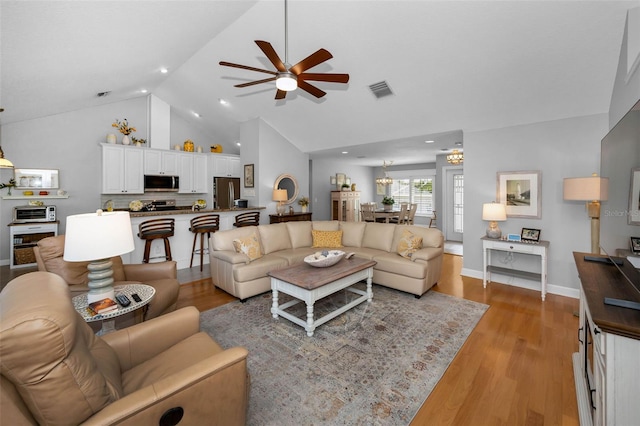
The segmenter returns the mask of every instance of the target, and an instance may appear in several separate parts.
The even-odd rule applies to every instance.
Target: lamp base
[[[283,203],[282,202],[278,202],[278,204],[276,208],[277,214],[280,216],[282,216],[284,212],[285,208]]]
[[[87,295],[87,302],[90,303],[104,299],[109,298],[115,301],[115,294],[113,286],[114,281],[113,278],[112,261],[109,259],[103,259],[91,262],[87,267],[89,271],[88,277],[89,281],[88,283],[89,291]]]
[[[502,234],[501,230],[500,229],[495,221],[491,221],[486,231],[486,235],[488,238],[497,239],[501,238]]]

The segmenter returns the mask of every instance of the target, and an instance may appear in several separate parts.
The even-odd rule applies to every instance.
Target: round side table
[[[88,306],[87,299],[87,293],[73,297],[72,301],[75,309],[83,318],[87,322],[102,321],[102,328],[95,334],[102,335],[115,331],[115,318],[121,315],[134,311],[147,305],[152,299],[155,294],[155,289],[151,286],[143,284],[127,284],[113,287],[116,295],[122,294],[127,296],[132,303],[125,308],[118,303],[118,309],[103,314],[91,315],[87,310]],[[136,292],[141,299],[141,302],[134,302],[132,295]]]

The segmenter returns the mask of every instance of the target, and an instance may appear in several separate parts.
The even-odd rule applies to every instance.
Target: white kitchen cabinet
[[[190,154],[187,153],[179,155],[179,170],[180,184],[179,193],[206,193],[208,188],[207,181],[207,157],[202,154]]]
[[[144,194],[144,180],[143,176],[144,160],[144,150],[138,147],[129,147],[104,144],[102,147],[102,194]]]
[[[213,157],[213,176],[220,177],[241,177],[241,173],[240,160],[239,156],[226,156],[215,154]]]
[[[146,149],[144,157],[144,174],[151,175],[170,175],[177,176],[179,173],[179,154],[177,152],[165,150],[158,150]]]

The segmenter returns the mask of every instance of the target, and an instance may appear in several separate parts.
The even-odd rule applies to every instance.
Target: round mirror
[[[286,174],[281,174],[276,180],[274,185],[274,189],[284,189],[287,191],[288,199],[285,204],[290,204],[294,202],[298,195],[299,190],[297,180],[292,175]]]

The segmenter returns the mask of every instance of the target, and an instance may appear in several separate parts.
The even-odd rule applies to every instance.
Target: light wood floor
[[[416,416],[411,426],[432,425],[528,425],[579,425],[572,367],[571,354],[577,350],[577,337],[578,319],[573,315],[579,308],[579,300],[548,294],[545,302],[541,301],[539,292],[493,283],[483,290],[481,280],[461,277],[462,257],[445,253],[443,271],[439,284],[432,290],[491,305]],[[208,264],[202,271],[197,267],[179,271],[178,279],[182,284],[178,303],[179,307],[192,305],[203,311],[237,299],[211,285]]]

